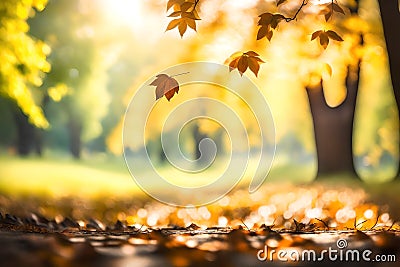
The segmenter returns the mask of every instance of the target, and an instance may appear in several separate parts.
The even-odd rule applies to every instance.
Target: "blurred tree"
[[[353,137],[354,117],[357,95],[359,87],[360,70],[362,55],[358,54],[354,61],[350,62],[347,68],[347,72],[345,82],[345,86],[347,90],[347,95],[342,103],[334,107],[329,106],[325,98],[322,80],[315,87],[306,87],[313,122],[317,157],[317,177],[324,177],[325,174],[339,173],[344,172],[350,173],[356,176],[353,153]],[[350,16],[358,17],[359,4],[357,0],[349,6],[350,12]],[[358,33],[356,29],[355,34],[360,34],[359,40],[355,47],[352,46],[353,54],[357,55],[357,50],[364,45],[362,33]]]
[[[391,78],[393,89],[398,111],[398,116],[400,116],[400,77],[399,73],[400,69],[400,36],[398,31],[395,25],[400,25],[400,2],[395,0],[391,1],[383,0],[378,0],[380,9],[387,51],[389,59],[389,64],[390,68]],[[398,166],[397,177],[400,177],[400,156],[399,157]],[[398,153],[400,154],[400,141],[398,147]]]
[[[60,102],[57,109],[52,110],[57,113],[65,113],[66,116],[58,116],[52,113],[51,117],[62,118],[64,121],[53,121],[57,127],[67,127],[69,142],[69,150],[75,158],[81,157],[82,143],[98,136],[102,130],[101,120],[105,115],[108,109],[109,97],[107,90],[107,83],[108,79],[107,70],[110,61],[103,49],[105,45],[101,35],[97,31],[99,30],[97,16],[99,15],[93,2],[74,0],[50,0],[46,9],[41,14],[30,21],[32,34],[47,41],[53,50],[49,60],[53,66],[52,70],[46,78],[43,86],[49,88],[68,87],[68,93]]]
[[[34,145],[35,133],[35,127],[42,128],[47,128],[49,124],[41,108],[41,102],[46,92],[38,92],[35,88],[41,86],[43,81],[44,73],[50,71],[50,65],[45,58],[50,52],[50,48],[43,42],[29,35],[29,26],[27,22],[28,18],[34,16],[35,10],[42,11],[48,0],[36,0],[30,1],[18,0],[0,1],[0,55],[1,59],[0,70],[0,96],[11,100],[10,102],[6,102],[11,108],[16,126],[17,134],[16,139],[17,152],[22,155],[27,154]],[[40,153],[40,145],[36,149]]]

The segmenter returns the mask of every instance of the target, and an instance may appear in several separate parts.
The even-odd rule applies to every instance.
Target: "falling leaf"
[[[177,81],[173,78],[169,76],[166,74],[158,74],[155,80],[151,83],[149,84],[152,86],[156,86],[156,101],[160,98],[165,95],[165,96],[169,102],[176,92],[177,94],[179,90],[179,85]]]
[[[259,58],[259,54],[253,51],[248,51],[244,53],[242,52],[237,52],[231,55],[225,62],[225,63],[229,65],[230,72],[231,71],[237,68],[241,75],[249,68],[255,75],[257,78],[259,72],[260,64],[265,62],[263,60]]]

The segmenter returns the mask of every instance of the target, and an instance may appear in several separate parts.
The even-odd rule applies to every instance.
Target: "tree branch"
[[[195,0],[194,6],[193,7],[193,11],[194,11],[197,5],[200,1],[201,0]]]
[[[288,22],[295,20],[302,9],[302,8],[308,4],[308,1],[307,0],[303,0],[300,6],[297,10],[293,17],[284,17],[285,21]]]

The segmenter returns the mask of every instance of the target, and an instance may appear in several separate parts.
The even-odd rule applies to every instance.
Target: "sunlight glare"
[[[101,2],[107,12],[113,20],[121,22],[136,28],[141,26],[142,9],[142,2],[134,0],[101,0]]]

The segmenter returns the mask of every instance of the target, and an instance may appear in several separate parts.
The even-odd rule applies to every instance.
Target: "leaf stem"
[[[184,72],[186,73],[181,73],[173,75],[169,76],[171,77],[174,77],[186,74],[191,73],[189,72]]]
[[[284,17],[285,21],[288,22],[295,20],[302,9],[302,8],[308,4],[308,1],[307,0],[303,0],[300,6],[297,10],[293,17]]]

